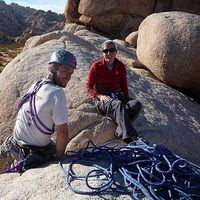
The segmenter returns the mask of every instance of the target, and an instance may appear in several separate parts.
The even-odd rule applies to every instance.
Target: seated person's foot
[[[139,137],[138,135],[137,140],[142,142],[148,145],[149,143],[149,142],[145,140],[145,139],[140,136]]]
[[[147,144],[148,146],[149,142],[144,139],[140,136],[134,136],[132,137],[123,139],[123,141],[127,144],[132,143],[133,142],[135,146],[138,142],[139,145],[140,143]]]

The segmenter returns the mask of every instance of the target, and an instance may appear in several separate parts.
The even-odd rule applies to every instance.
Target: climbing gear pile
[[[105,144],[98,147],[89,140],[87,147],[76,152],[68,152],[65,158],[59,163],[66,177],[66,184],[72,191],[79,194],[92,195],[102,194],[110,191],[117,192],[120,194],[125,194],[130,196],[134,199],[138,200],[146,197],[149,200],[176,200],[191,200],[200,199],[200,167],[199,167],[180,157],[170,152],[167,148],[162,145],[148,145],[141,140],[139,140],[133,145],[131,144],[123,146],[118,146],[114,142]],[[77,170],[77,165],[81,165],[81,172]],[[82,185],[81,189],[77,189],[78,185]]]

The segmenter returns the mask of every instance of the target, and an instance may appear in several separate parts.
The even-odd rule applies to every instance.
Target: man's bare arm
[[[56,158],[59,159],[64,155],[67,143],[68,143],[68,125],[66,124],[61,124],[63,125],[58,125],[56,128],[57,132],[56,130],[57,133],[56,144]]]

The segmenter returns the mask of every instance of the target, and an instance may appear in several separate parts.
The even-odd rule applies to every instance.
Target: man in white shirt
[[[16,160],[20,163],[20,167],[16,166],[12,169],[7,166],[7,172],[14,171],[24,171],[30,168],[36,167],[46,162],[56,159],[60,159],[64,154],[66,146],[68,142],[68,114],[66,98],[63,88],[65,88],[73,73],[76,66],[76,60],[73,54],[63,49],[58,49],[53,53],[49,63],[48,74],[45,79],[34,84],[32,86],[22,100],[18,107],[18,112],[13,134],[13,135],[6,140],[0,147],[0,169],[4,160],[11,161]],[[54,132],[55,130],[57,134],[55,145],[51,140],[51,136]],[[15,168],[21,168],[19,170]]]

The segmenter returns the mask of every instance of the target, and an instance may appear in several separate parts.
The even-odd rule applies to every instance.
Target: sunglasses
[[[104,48],[103,53],[107,54],[108,52],[112,53],[116,51],[116,48],[111,48],[109,49],[105,49]]]

